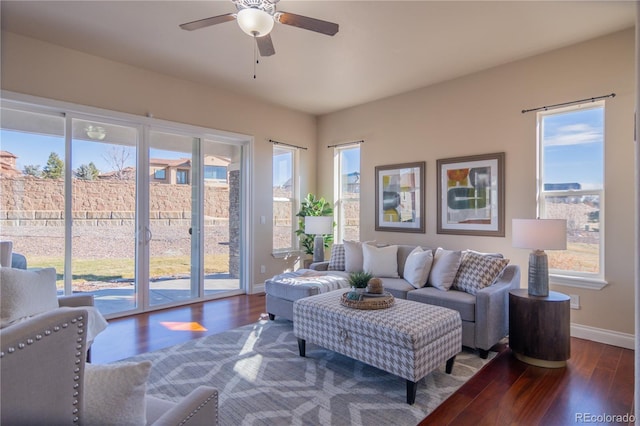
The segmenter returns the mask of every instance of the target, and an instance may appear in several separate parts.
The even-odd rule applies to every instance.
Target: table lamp
[[[314,241],[313,262],[320,262],[324,261],[324,235],[333,233],[333,216],[305,216],[305,229],[304,233],[308,235],[315,235]]]
[[[529,295],[546,297],[549,295],[548,270],[548,261],[547,256],[544,250],[566,250],[566,219],[513,219],[512,224],[512,246],[518,248],[525,248],[532,249],[529,257],[528,278],[528,291]]]

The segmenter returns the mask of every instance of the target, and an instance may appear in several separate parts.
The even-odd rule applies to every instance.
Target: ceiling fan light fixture
[[[237,12],[237,22],[241,29],[247,34],[253,37],[261,37],[270,33],[274,25],[273,17],[268,13],[262,10],[255,8],[245,8]]]
[[[93,140],[97,140],[101,141],[105,139],[106,137],[106,131],[104,127],[99,126],[89,125],[85,130],[88,137]]]

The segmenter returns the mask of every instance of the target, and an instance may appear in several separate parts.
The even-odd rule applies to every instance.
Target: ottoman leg
[[[304,339],[298,338],[298,343],[299,353],[301,357],[305,357],[306,351],[306,342]]]
[[[454,363],[456,357],[455,355],[446,361],[446,368],[445,370],[447,374],[451,374]]]
[[[414,404],[416,396],[417,390],[417,382],[409,381],[411,380],[406,380],[406,386],[407,392],[406,396],[407,404],[412,405]]]

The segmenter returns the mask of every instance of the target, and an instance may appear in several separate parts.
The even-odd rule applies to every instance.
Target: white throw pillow
[[[399,277],[397,263],[397,245],[393,245],[379,248],[365,243],[362,247],[363,253],[363,270],[371,274],[375,277],[386,277],[395,278]]]
[[[85,410],[82,423],[90,425],[146,425],[146,403],[145,399],[146,385],[152,364],[149,360],[138,363],[129,362],[125,363],[101,365],[85,364],[84,389]]]
[[[13,323],[38,314],[53,310],[59,307],[57,296],[56,281],[56,268],[46,268],[35,270],[25,270],[6,267],[0,267],[0,274],[0,323],[0,329]]]
[[[461,260],[462,252],[446,250],[438,247],[434,256],[433,264],[429,276],[429,285],[444,291],[448,291],[451,287],[455,279]]]
[[[409,254],[405,262],[404,269],[404,279],[410,283],[415,288],[420,288],[425,286],[432,266],[433,258],[433,254],[431,250],[424,251],[419,245]]]
[[[351,241],[345,240],[343,242],[345,253],[345,272],[359,272],[363,270],[363,257],[362,242],[356,241]]]

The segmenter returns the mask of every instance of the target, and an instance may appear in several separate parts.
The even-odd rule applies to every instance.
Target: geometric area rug
[[[148,383],[147,393],[163,399],[177,401],[199,385],[207,385],[217,388],[219,393],[219,421],[222,426],[249,425],[408,425],[415,426],[489,361],[481,359],[476,353],[464,351],[456,357],[452,374],[446,374],[444,364],[418,383],[415,405],[406,405],[406,383],[404,379],[310,343],[306,346],[306,357],[300,357],[292,323],[281,318],[275,321],[262,321],[218,334],[197,339],[158,351],[142,354],[122,361],[135,361],[150,360],[153,364]],[[491,359],[496,352],[490,352]]]

